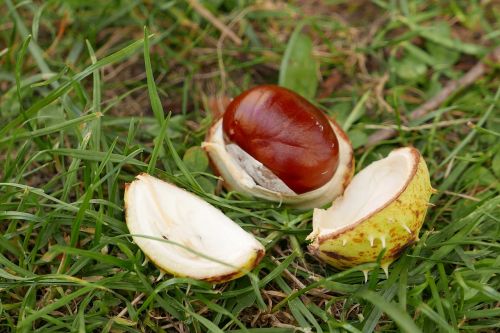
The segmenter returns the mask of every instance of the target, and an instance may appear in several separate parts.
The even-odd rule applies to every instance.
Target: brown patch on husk
[[[244,274],[244,272],[240,271],[237,271],[220,276],[210,277],[203,280],[215,284],[220,283],[227,282]],[[260,261],[261,261],[265,254],[265,251],[261,250],[257,251],[256,256],[251,266],[250,265],[251,269],[252,269],[257,266]]]
[[[257,253],[256,257],[253,262],[252,267],[256,267],[258,265],[265,255],[265,251],[263,250],[259,250]]]
[[[208,278],[204,279],[204,281],[216,284],[216,283],[220,283],[225,282],[231,280],[240,274],[242,273],[240,271],[236,271],[231,273],[219,276],[213,277]]]
[[[416,241],[415,239],[411,239],[411,240],[404,244],[398,247],[396,247],[392,249],[389,251],[389,255],[394,258],[396,258],[400,256],[404,251],[413,245]]]
[[[329,257],[339,260],[342,260],[351,261],[355,259],[355,257],[342,255],[336,252],[330,251],[322,251],[322,253]]]

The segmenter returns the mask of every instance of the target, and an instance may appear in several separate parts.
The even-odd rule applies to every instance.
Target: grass
[[[405,124],[405,115],[440,91],[446,81],[459,78],[499,43],[500,10],[490,1],[326,1],[293,3],[262,1],[203,1],[204,5],[243,41],[239,46],[183,1],[53,1],[39,2],[4,0],[0,7],[0,121],[0,332],[257,332],[261,333],[406,331],[411,332],[496,332],[500,326],[500,199],[499,88],[498,63],[489,62],[489,71],[472,85],[456,93],[422,119]],[[211,120],[210,110],[216,94],[232,96],[255,84],[278,83],[293,87],[313,100],[346,127],[355,149],[358,170],[399,146],[412,145],[420,149],[430,169],[433,186],[438,189],[417,244],[391,265],[388,278],[375,263],[340,272],[321,263],[307,252],[305,238],[311,230],[311,212],[300,212],[221,190],[204,154],[199,148]],[[131,240],[123,218],[123,186],[141,172],[149,172],[200,195],[258,237],[266,245],[267,255],[251,275],[217,286],[185,278],[162,276]],[[366,149],[367,138],[375,128],[397,126],[398,136]],[[361,270],[372,268],[366,284]]]

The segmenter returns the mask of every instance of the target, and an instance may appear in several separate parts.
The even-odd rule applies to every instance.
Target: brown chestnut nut
[[[319,207],[329,202],[342,193],[352,177],[354,168],[353,153],[350,141],[337,123],[304,98],[289,89],[272,85],[264,85],[247,90],[235,98],[228,104],[222,117],[212,125],[202,146],[207,152],[217,173],[222,177],[224,186],[228,189],[273,201],[286,203],[298,208]]]
[[[223,117],[223,128],[227,141],[236,144],[246,152],[266,167],[287,185],[290,189],[299,194],[314,190],[325,184],[331,179],[337,168],[339,147],[337,138],[326,116],[316,107],[304,98],[289,89],[272,85],[263,85],[248,90],[236,97],[227,107]]]

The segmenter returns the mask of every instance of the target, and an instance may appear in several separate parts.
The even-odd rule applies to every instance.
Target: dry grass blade
[[[460,90],[472,84],[482,77],[486,72],[488,68],[487,60],[493,61],[493,62],[498,64],[500,61],[500,47],[496,47],[486,58],[477,63],[463,76],[460,79],[449,81],[441,91],[428,101],[410,113],[409,120],[415,120],[424,116],[437,108],[451,96]],[[382,141],[387,140],[397,135],[398,131],[394,129],[382,129],[369,136],[366,147],[374,146]]]
[[[200,4],[198,0],[188,0],[189,4],[203,17],[216,27],[220,31],[228,36],[234,43],[238,45],[238,46],[242,44],[242,40],[229,28],[201,4]]]

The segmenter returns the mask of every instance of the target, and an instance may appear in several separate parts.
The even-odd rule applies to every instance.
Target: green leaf
[[[456,63],[460,57],[460,53],[452,49],[443,46],[438,44],[431,41],[427,41],[426,47],[431,55],[435,62],[434,66],[441,67],[448,67]]]
[[[417,80],[424,76],[427,71],[427,67],[425,63],[424,63],[419,59],[412,55],[405,56],[401,61],[395,62],[395,71],[398,76],[402,79],[411,81],[413,80]]]
[[[306,98],[312,99],[315,96],[318,84],[317,76],[318,64],[312,53],[313,49],[313,45],[311,39],[307,36],[301,33],[303,24],[300,24],[293,33],[288,43],[281,63],[279,79],[279,85],[285,87],[294,91]]]
[[[186,166],[190,171],[195,172],[201,172],[205,171],[208,167],[209,161],[206,153],[200,146],[195,146],[188,149],[185,153],[183,157],[183,161]]]
[[[46,107],[40,110],[37,116],[36,120],[38,125],[42,127],[55,126],[65,121],[65,116],[64,109],[58,105],[54,104],[51,104]]]
[[[350,138],[353,149],[356,149],[366,144],[368,136],[364,131],[358,130],[352,130],[348,132],[348,137]]]
[[[203,176],[196,176],[195,178],[196,182],[200,185],[201,189],[206,193],[210,193],[213,194],[215,193],[216,185],[216,181],[212,179],[208,179],[207,177]]]
[[[425,44],[426,49],[428,50],[432,57],[434,64],[439,67],[448,67],[454,64],[460,57],[460,53],[455,50],[438,43],[432,41],[428,39]],[[433,25],[432,30],[436,37],[442,40],[451,38],[451,31],[450,27],[447,23],[443,22],[439,22],[438,24]]]

